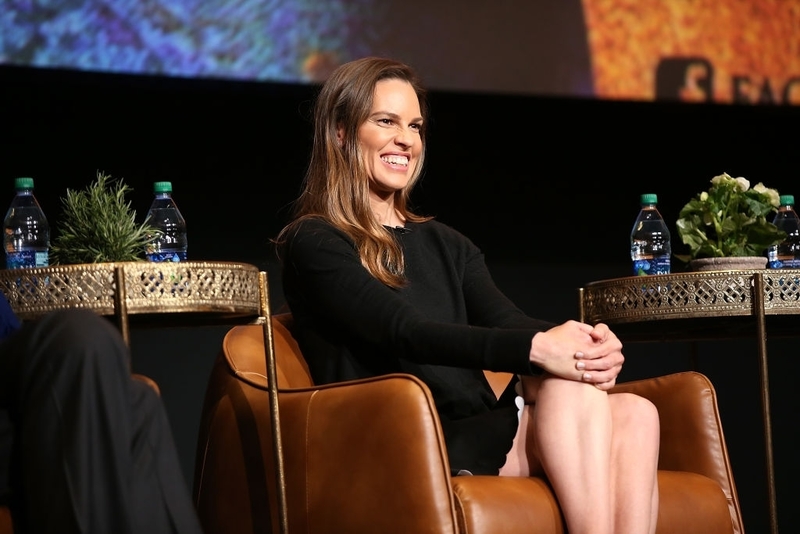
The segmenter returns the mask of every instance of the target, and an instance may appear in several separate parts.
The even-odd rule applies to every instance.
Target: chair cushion
[[[536,477],[459,476],[452,479],[460,531],[466,534],[491,532],[495,534],[520,534],[534,532],[538,534],[562,534],[566,532],[558,505],[550,487],[544,479]],[[718,484],[705,476],[693,473],[662,470],[658,472],[660,500],[658,526],[658,534],[730,534],[734,531],[726,497]]]
[[[465,476],[459,476],[452,479],[459,529],[464,534],[484,533],[503,534],[527,533],[546,534],[565,534],[560,511],[554,495],[544,479],[535,477]]]

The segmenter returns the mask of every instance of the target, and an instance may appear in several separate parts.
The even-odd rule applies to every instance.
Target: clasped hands
[[[606,324],[600,323],[593,325],[571,320],[534,336],[531,344],[530,361],[541,368],[547,373],[563,378],[592,384],[600,390],[609,390],[614,386],[623,364],[622,343]]]

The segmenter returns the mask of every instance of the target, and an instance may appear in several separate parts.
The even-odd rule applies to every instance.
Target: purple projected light
[[[3,8],[0,14],[0,63],[86,70],[185,76],[304,82],[322,80],[336,64],[369,53],[368,30],[365,17],[377,14],[372,0],[328,1],[323,3],[312,0],[24,0],[2,0]]]
[[[518,93],[594,96],[581,0],[537,0],[529,2],[499,0],[456,3],[419,0],[176,0],[0,0],[0,64],[175,76],[256,80],[296,83],[323,81],[338,64],[367,55],[381,55],[406,61],[416,68],[429,88],[436,89]]]

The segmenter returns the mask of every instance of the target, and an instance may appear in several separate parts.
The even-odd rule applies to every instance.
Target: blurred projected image
[[[0,15],[0,63],[101,71],[284,81],[315,81],[326,77],[333,65],[370,52],[368,14],[378,11],[371,0],[186,0],[2,0],[3,9]]]
[[[593,76],[596,95],[605,98],[645,100],[664,99],[691,102],[705,102],[800,105],[800,3],[796,0],[675,0],[660,2],[643,2],[639,0],[583,0],[593,66]]]
[[[433,89],[593,96],[581,0],[537,0],[523,3],[515,0],[464,0],[456,3],[421,0],[137,0],[0,0],[0,63],[97,71],[295,82],[322,82],[336,65],[367,55],[384,55],[411,63]]]
[[[659,2],[635,0],[465,0],[457,1],[399,0],[0,0],[0,64],[175,76],[305,83],[322,82],[337,65],[367,55],[383,55],[411,63],[431,89],[637,100],[663,99],[690,102],[729,102],[759,104],[800,103],[800,0],[674,0]]]

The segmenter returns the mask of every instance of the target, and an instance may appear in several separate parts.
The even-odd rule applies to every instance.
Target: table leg
[[[777,507],[773,454],[769,383],[767,352],[766,322],[764,300],[764,282],[762,273],[756,273],[753,278],[753,305],[756,322],[761,389],[761,396],[765,444],[766,467],[768,491],[770,526],[772,534],[778,534]]]
[[[267,272],[259,272],[260,316],[259,320],[262,321],[266,359],[267,381],[267,387],[269,394],[270,412],[272,428],[273,450],[276,468],[276,485],[278,506],[280,534],[288,534],[288,509],[286,495],[286,484],[279,410],[279,399],[271,313],[269,305]]]
[[[114,296],[114,310],[119,330],[126,345],[130,348],[130,331],[128,318],[127,297],[124,270],[124,266],[116,266],[114,269],[114,282],[116,289]],[[132,368],[132,363],[129,359],[129,368]]]

